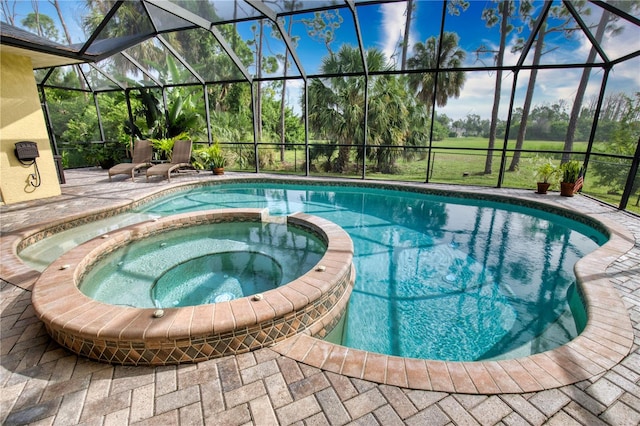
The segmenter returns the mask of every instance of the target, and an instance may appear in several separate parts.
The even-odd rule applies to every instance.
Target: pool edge
[[[344,312],[353,284],[353,245],[346,232],[331,222],[316,216],[299,214],[288,218],[293,226],[306,228],[326,241],[327,248],[317,265],[293,281],[256,295],[250,295],[230,301],[203,305],[158,309],[110,305],[87,297],[77,287],[86,271],[104,255],[135,240],[180,228],[205,224],[222,224],[236,221],[265,223],[265,209],[218,209],[169,216],[150,222],[142,222],[92,239],[67,252],[51,264],[40,276],[33,286],[32,302],[37,318],[43,322],[48,333],[57,343],[77,354],[97,361],[125,365],[166,365],[197,362],[229,355],[235,355],[272,345],[295,334],[312,328],[321,332],[330,331]],[[327,263],[325,268],[316,267]]]

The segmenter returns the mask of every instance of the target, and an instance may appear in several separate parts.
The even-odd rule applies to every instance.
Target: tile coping
[[[58,343],[76,353],[96,360],[125,365],[163,365],[202,361],[212,358],[237,354],[272,345],[307,329],[317,334],[326,334],[334,327],[345,311],[355,278],[353,271],[353,243],[348,234],[336,224],[316,216],[298,213],[285,217],[271,217],[266,209],[217,209],[169,216],[128,226],[108,234],[103,234],[68,251],[52,263],[40,276],[33,286],[32,301],[37,316],[45,325],[48,332]],[[325,242],[326,250],[317,264],[304,274],[290,282],[265,292],[228,301],[194,306],[157,309],[107,304],[88,297],[78,289],[82,279],[95,263],[114,250],[150,236],[202,224],[223,224],[233,222],[275,222],[305,229]]]
[[[411,182],[357,182],[347,179],[298,178],[294,182],[315,185],[342,185],[405,190],[440,195],[481,199],[525,205],[581,220],[604,231],[609,237],[607,243],[578,261],[575,266],[579,292],[586,307],[588,319],[584,331],[570,342],[558,348],[526,357],[499,361],[457,362],[426,360],[389,356],[343,347],[315,338],[310,330],[277,344],[272,348],[283,355],[304,363],[343,375],[406,388],[474,394],[525,393],[560,387],[594,377],[612,368],[630,352],[633,341],[633,331],[628,313],[621,299],[606,275],[606,268],[634,246],[634,242],[622,225],[596,214],[580,213],[553,204],[546,200],[532,201],[523,197],[473,192],[451,188],[445,190],[429,188]],[[23,241],[54,227],[63,228],[69,219],[23,229],[3,238],[0,248],[4,260],[0,272],[4,280],[29,290],[39,274],[20,261],[17,252]],[[154,194],[131,201],[112,208],[74,217],[70,220],[96,220],[96,214],[109,215],[128,210],[151,199],[173,192],[210,184],[258,182],[292,183],[284,178],[227,177],[222,181],[180,184],[169,189],[160,188]]]

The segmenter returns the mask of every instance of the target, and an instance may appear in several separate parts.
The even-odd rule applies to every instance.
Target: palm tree
[[[488,150],[484,173],[487,174],[492,174],[492,164],[493,154],[497,132],[498,116],[500,100],[502,79],[502,68],[504,57],[507,35],[513,30],[513,26],[509,22],[514,7],[513,0],[493,0],[498,3],[495,8],[487,8],[483,10],[482,19],[486,21],[486,25],[490,28],[500,23],[500,40],[499,49],[496,53],[495,57],[495,61],[497,68],[492,111],[489,135]],[[483,51],[482,46],[478,51]]]
[[[323,80],[313,80],[309,86],[309,122],[312,128],[320,134],[324,133],[340,145],[338,157],[333,167],[336,172],[346,172],[351,152],[351,144],[358,138],[362,138],[362,123],[364,115],[364,77],[359,77],[340,76],[338,75],[362,71],[363,66],[359,49],[344,44],[336,54],[330,54],[323,59],[321,72],[338,76]]]
[[[409,47],[409,35],[411,30],[411,26],[413,14],[416,8],[416,5],[413,0],[407,0],[407,7],[405,11],[405,15],[406,17],[403,38],[401,45],[402,50],[401,57],[401,69],[405,70],[407,66],[407,55]],[[461,12],[466,11],[469,6],[469,2],[466,0],[446,0],[447,13],[452,16],[459,16]]]
[[[413,69],[435,70],[431,72],[418,73],[409,75],[409,86],[417,95],[418,100],[424,104],[428,114],[433,106],[435,96],[435,103],[439,106],[446,106],[449,97],[458,97],[466,79],[465,72],[452,70],[438,72],[437,89],[435,85],[436,69],[448,69],[461,67],[466,56],[465,52],[458,48],[458,34],[444,31],[442,40],[440,54],[438,54],[439,37],[429,37],[424,44],[419,42],[414,45],[414,55],[407,60],[408,68]]]
[[[375,168],[381,173],[393,173],[395,169],[395,162],[402,154],[402,150],[393,147],[406,145],[412,132],[410,130],[414,103],[411,96],[408,96],[404,79],[396,76],[386,75],[375,77],[371,86],[371,94],[369,103],[367,135],[368,158],[375,162]]]
[[[322,60],[321,73],[336,76],[325,79],[314,79],[309,86],[309,123],[312,130],[331,139],[339,144],[338,156],[333,166],[333,170],[341,173],[348,170],[353,145],[357,144],[361,146],[364,139],[364,128],[363,124],[365,108],[364,98],[366,79],[361,76],[348,76],[352,73],[361,73],[363,69],[362,57],[359,48],[344,44],[337,53],[331,53]],[[390,70],[391,66],[382,52],[376,49],[366,50],[366,60],[369,71],[383,71]],[[376,91],[386,84],[373,84],[371,88],[370,99],[380,99]],[[376,128],[377,121],[368,121],[372,129]],[[395,95],[384,99],[391,99],[395,102],[397,98]],[[391,142],[389,138],[383,137],[384,143]],[[391,111],[392,107],[385,110]]]

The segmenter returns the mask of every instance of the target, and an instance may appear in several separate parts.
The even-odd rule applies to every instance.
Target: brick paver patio
[[[640,222],[638,218],[601,205],[582,196],[565,199],[551,195],[546,199],[578,209],[591,209],[625,226],[635,236],[636,246],[609,266],[606,274],[623,299],[634,327],[635,343],[630,354],[607,372],[576,384],[538,392],[494,395],[474,395],[416,390],[378,384],[321,370],[281,355],[273,349],[261,349],[250,353],[193,364],[152,368],[113,366],[77,357],[52,341],[35,315],[31,302],[31,292],[6,281],[1,281],[0,422],[6,425],[26,424],[43,425],[103,425],[146,424],[155,425],[276,425],[406,424],[411,425],[515,425],[526,424],[574,425],[640,425],[640,354],[638,347],[640,332]],[[214,178],[210,175],[191,174],[178,177],[170,183],[116,180],[109,184],[106,171],[88,169],[68,172],[62,196],[52,199],[0,207],[2,238],[33,224],[81,214],[88,209],[118,205],[147,193],[188,181]],[[481,189],[529,197],[531,191]]]

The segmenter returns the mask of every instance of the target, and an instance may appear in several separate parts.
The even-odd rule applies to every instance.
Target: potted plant
[[[539,165],[536,171],[536,175],[538,179],[537,186],[537,194],[546,194],[548,189],[552,183],[552,180],[558,176],[559,170],[549,159]]]
[[[219,149],[211,155],[211,166],[213,173],[219,175],[224,174],[224,168],[226,165],[226,158],[223,152]]]
[[[207,170],[211,170],[215,174],[223,174],[227,159],[218,143],[217,142],[202,148],[197,149],[194,153],[194,167],[198,169]]]
[[[573,196],[576,191],[576,183],[580,176],[582,171],[582,167],[579,161],[575,160],[571,160],[561,165],[560,169],[562,172],[561,190],[560,195],[569,197]]]

